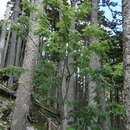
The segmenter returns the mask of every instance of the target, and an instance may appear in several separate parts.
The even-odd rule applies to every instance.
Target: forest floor
[[[0,91],[0,130],[9,130],[11,126],[11,121],[13,113],[13,112],[15,105],[15,98],[12,98],[9,94],[8,96],[8,92],[7,90],[10,90],[8,89],[6,90],[6,88],[4,92],[2,88],[4,87],[0,87],[1,88],[0,90],[2,90],[3,92]],[[33,113],[30,118],[31,122],[29,123],[32,123],[28,125],[35,130],[44,130],[44,126],[43,123],[44,125],[43,121],[44,122],[40,115],[38,114],[37,113],[39,109],[36,107],[37,108],[33,107],[32,106],[33,110],[32,108],[30,113]],[[11,91],[11,90],[9,91],[10,93]]]
[[[8,130],[8,129],[10,126],[12,111],[12,110],[14,106],[14,100],[13,100],[9,98],[3,97],[5,96],[0,96],[0,130]]]

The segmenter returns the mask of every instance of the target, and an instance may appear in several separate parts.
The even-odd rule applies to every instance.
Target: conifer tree
[[[28,38],[26,46],[26,51],[23,63],[23,69],[24,67],[27,71],[21,74],[19,81],[20,83],[18,87],[16,101],[16,106],[14,111],[12,125],[11,130],[26,130],[27,128],[27,118],[28,116],[31,103],[31,96],[33,89],[32,82],[35,69],[37,61],[36,63],[36,61],[38,57],[39,53],[39,37],[34,35],[33,32],[29,32],[29,36],[30,34],[31,38],[32,39]],[[31,23],[31,28],[35,30],[38,29],[38,24],[35,20],[37,16],[38,16],[37,12],[34,11],[31,15],[30,19]],[[37,8],[39,10],[41,9],[42,11],[42,0],[38,0],[36,1],[32,1],[32,2]],[[35,16],[35,19],[34,18]]]
[[[129,28],[130,22],[130,12],[129,14],[130,6],[130,1],[128,0],[124,0],[123,3],[123,18],[124,16],[123,29],[124,29],[123,32],[123,47],[124,51],[123,49],[124,59],[123,58],[124,62],[124,102],[126,114],[126,130],[130,130],[130,90],[129,92],[130,88],[130,32]]]

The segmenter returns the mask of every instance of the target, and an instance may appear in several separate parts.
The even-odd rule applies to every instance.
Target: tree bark
[[[126,116],[126,130],[130,130],[130,0],[123,0],[123,14],[124,18],[123,27],[123,50],[124,48],[123,52],[124,58],[123,56],[124,64],[124,101]]]
[[[17,37],[17,32],[16,31],[12,31],[10,39],[11,45],[10,46],[8,60],[8,65],[15,65],[16,51]],[[14,12],[13,16],[14,16],[12,21],[13,21],[15,24],[18,17],[20,12],[19,13],[19,8],[20,0],[17,0],[15,3],[14,8]]]
[[[6,36],[6,23],[4,23],[2,29],[2,31],[0,39],[0,67],[2,67],[2,55],[4,51],[5,42]]]
[[[16,102],[16,106],[14,112],[12,125],[11,130],[26,130],[27,122],[27,116],[29,112],[29,110],[31,103],[32,86],[33,74],[35,70],[36,65],[36,61],[39,53],[38,51],[39,41],[39,37],[34,35],[31,31],[29,35],[30,35],[32,39],[28,38],[28,40],[26,46],[24,61],[23,62],[23,67],[28,70],[22,74],[21,73],[20,79],[19,79],[21,83],[18,87]],[[42,0],[39,0],[35,1],[31,1],[39,8],[37,9],[42,9]],[[32,20],[31,27],[31,28],[35,30],[38,29],[38,23],[34,20]],[[37,13],[35,12],[34,11],[32,15],[33,17],[37,16]]]
[[[0,67],[1,69],[3,67],[2,63],[3,65],[2,61],[3,63],[3,55],[6,41],[7,29],[7,23],[6,23],[10,15],[9,16],[10,11],[10,7],[8,5],[5,13],[5,20],[3,24],[2,29],[0,40]]]
[[[17,43],[16,56],[15,64],[16,66],[20,66],[20,58],[22,47],[22,40],[21,35],[18,39]]]
[[[102,88],[100,80],[98,83],[91,78],[91,76],[89,76],[88,91],[89,98],[88,100],[88,104],[91,105],[96,105],[98,108],[98,105],[102,112],[103,110],[104,114],[106,112],[106,108],[105,93],[105,88]],[[101,59],[99,55],[97,54],[95,53],[97,52],[92,52],[91,54],[90,63],[90,67],[95,70],[100,70],[101,68]],[[96,0],[92,2],[92,6],[91,19],[91,23],[93,24],[97,24],[98,16],[98,2],[100,1]],[[103,120],[101,119],[100,123],[102,130],[109,130],[109,123],[108,119],[103,119]],[[90,44],[91,44],[97,40],[96,38],[90,38]],[[96,100],[95,101],[96,96],[99,96],[100,100],[99,101],[99,105]]]
[[[67,79],[64,77],[62,81],[62,91],[61,89],[62,93],[62,97],[64,102],[62,112],[63,112],[63,116],[64,118],[62,122],[62,130],[65,130],[70,127],[69,122],[74,121],[72,120],[74,119],[69,117],[69,112],[73,110],[74,108],[75,107],[71,104],[66,103],[66,101],[72,102],[73,100],[74,102],[74,95],[75,97],[74,91],[75,93],[74,89],[75,91],[75,77],[73,73],[73,60],[70,56],[68,59],[68,63],[67,63],[71,76]],[[68,75],[68,70],[66,65],[65,64],[64,72],[65,75]]]
[[[5,44],[4,51],[2,53],[2,62],[1,66],[3,67],[7,66],[7,59],[9,46],[9,42],[11,33],[11,22],[9,25],[8,35],[7,33],[7,39]]]
[[[75,91],[76,81],[76,77],[74,75],[74,68],[73,63],[74,65],[74,59],[69,55],[69,53],[68,51],[68,55],[66,59],[67,60],[63,60],[65,61],[60,63],[61,65],[62,70],[63,74],[63,75],[67,75],[68,77],[69,78],[63,77],[62,81],[61,90],[62,98],[64,102],[62,107],[62,111],[63,117],[64,118],[62,122],[62,130],[66,130],[71,127],[70,126],[69,124],[71,121],[72,123],[74,119],[71,117],[69,117],[69,112],[74,110],[74,106],[72,104],[66,103],[69,102],[73,102],[75,97]],[[75,18],[73,18],[72,22],[71,20],[70,31],[75,30]],[[72,4],[70,6],[74,7],[76,5],[76,1],[74,0],[70,1],[67,2]]]
[[[88,91],[89,95],[89,99],[88,104],[96,104],[95,100],[96,94],[97,96],[96,91],[97,84],[96,82],[92,80],[91,76],[89,76],[89,80],[88,89],[89,93]],[[90,66],[92,69],[99,70],[101,68],[100,57],[94,52],[92,52],[90,60]],[[98,4],[98,0],[94,0],[96,1],[92,2],[92,6],[91,19],[91,24],[97,24],[97,12]],[[90,38],[89,40],[90,44],[91,44],[97,40],[94,38]]]

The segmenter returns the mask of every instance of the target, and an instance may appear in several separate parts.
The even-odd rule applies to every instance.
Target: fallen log
[[[49,117],[49,118],[53,118],[54,119],[59,123],[61,123],[60,120],[60,116],[59,112],[56,112],[39,103],[38,99],[37,101],[33,96],[32,99],[32,103],[37,106],[44,110],[45,112]],[[14,91],[9,88],[3,87],[5,86],[0,86],[0,94],[3,96],[10,97],[14,99],[16,98],[16,91]]]
[[[32,99],[33,104],[34,104],[44,110],[49,117],[54,119],[60,124],[61,123],[60,119],[60,115],[59,112],[54,112],[54,111],[39,103],[38,99],[37,101],[33,96]]]
[[[14,91],[8,88],[1,86],[0,87],[0,95],[6,96],[7,97],[16,98],[16,91]]]

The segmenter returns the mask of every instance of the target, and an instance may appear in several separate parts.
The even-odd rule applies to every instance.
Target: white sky
[[[6,5],[9,0],[0,0],[0,19],[3,19],[4,18],[4,14],[6,9]]]

